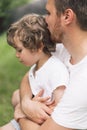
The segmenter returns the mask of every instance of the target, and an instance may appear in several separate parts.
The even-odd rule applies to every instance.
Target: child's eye
[[[22,52],[22,49],[19,49],[16,51],[21,52]]]

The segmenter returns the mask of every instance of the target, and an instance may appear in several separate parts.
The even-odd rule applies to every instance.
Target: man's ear
[[[73,20],[74,16],[74,12],[70,9],[66,9],[64,13],[64,23],[66,24],[70,24]]]

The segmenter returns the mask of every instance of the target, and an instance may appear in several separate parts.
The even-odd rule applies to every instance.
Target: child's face
[[[25,48],[19,40],[20,39],[16,38],[14,39],[15,43],[16,55],[16,56],[22,64],[26,65],[27,66],[31,66],[37,62],[38,62],[39,58],[39,54],[38,51],[31,52],[29,49]]]

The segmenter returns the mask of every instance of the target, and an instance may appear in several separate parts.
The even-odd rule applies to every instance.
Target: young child
[[[58,95],[56,95],[56,92],[58,88],[62,87],[64,88],[61,94],[60,99],[63,94],[64,91],[67,86],[69,77],[68,72],[66,68],[62,62],[57,58],[50,53],[53,52],[54,52],[56,47],[56,44],[52,42],[52,41],[50,38],[50,34],[44,17],[36,14],[30,14],[25,16],[18,21],[11,25],[7,33],[7,38],[8,44],[15,48],[16,50],[16,56],[22,64],[31,67],[28,73],[29,86],[31,91],[30,92],[32,96],[31,97],[36,95],[41,91],[39,90],[44,90],[44,92],[42,95],[43,98],[45,98],[44,103],[46,106],[53,98],[55,101],[55,106],[59,101]],[[16,107],[19,102],[20,101],[15,99],[15,98],[12,100],[15,100],[13,104]],[[29,118],[29,115],[22,110],[25,110],[21,108],[21,109],[23,112],[23,117],[25,114],[25,117]],[[16,127],[16,121],[11,121],[12,125],[13,123],[14,128],[18,129],[20,129]],[[9,127],[2,127],[3,130],[5,129],[9,129]],[[16,116],[16,120],[20,119],[20,117],[17,118],[17,116]],[[38,99],[34,99],[34,100],[38,100],[39,101]]]

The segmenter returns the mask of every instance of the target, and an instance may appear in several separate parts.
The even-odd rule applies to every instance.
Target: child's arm
[[[60,86],[58,87],[54,90],[52,94],[52,98],[50,102],[47,102],[47,104],[49,107],[50,108],[53,110],[57,104],[58,104],[64,93],[66,87],[64,86]]]
[[[53,98],[55,101],[55,105],[57,105],[60,101],[60,100],[62,97],[66,88],[65,86],[60,86],[56,88],[53,92]]]

